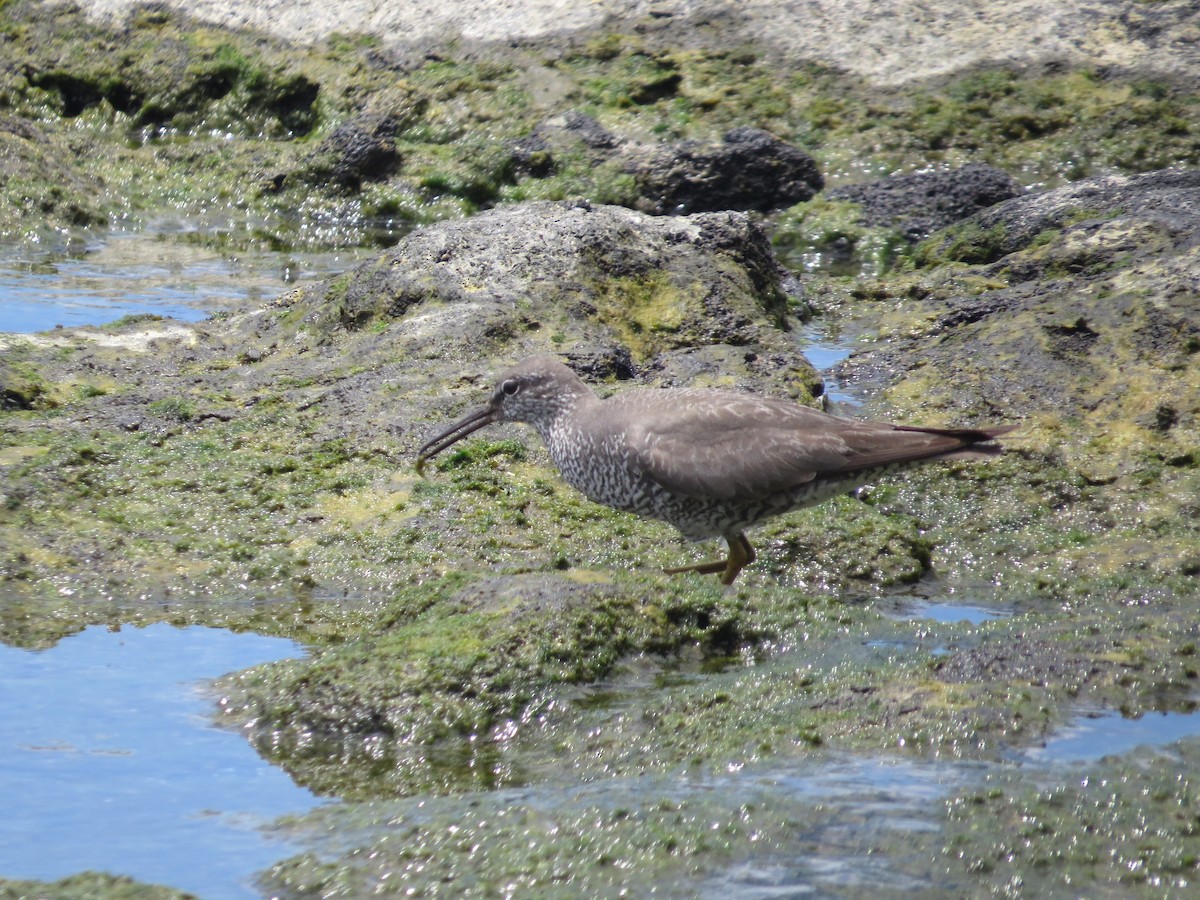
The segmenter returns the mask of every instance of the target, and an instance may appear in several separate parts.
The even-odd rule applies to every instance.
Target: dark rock
[[[512,142],[509,146],[513,164],[513,173],[519,176],[530,176],[536,178],[544,178],[555,174],[558,169],[550,143],[543,137],[536,133]]]
[[[1114,175],[1091,178],[1061,188],[1017,197],[984,210],[964,225],[988,236],[987,253],[976,262],[996,262],[1041,240],[1049,233],[1070,229],[1083,233],[1095,234],[1106,229],[1115,218],[1148,220],[1170,235],[1194,235],[1200,232],[1200,169],[1169,169],[1130,176]],[[952,228],[940,242],[943,249],[948,249],[958,236]],[[1110,256],[1099,243],[1089,241],[1097,250],[1096,262]]]
[[[305,182],[321,185],[329,185],[351,191],[358,191],[364,181],[384,179],[399,167],[401,158],[394,141],[399,125],[398,120],[390,115],[365,114],[338,125],[321,143],[297,174]]]
[[[767,210],[783,208],[811,198],[823,187],[823,180],[813,159],[803,151],[759,129],[744,127],[729,131],[721,144],[708,144],[692,141],[632,153],[627,168],[636,178],[648,212],[680,214],[722,210]]]
[[[0,354],[0,411],[21,410],[33,409],[47,402],[47,393],[45,383],[34,374],[10,363],[4,356]]]
[[[559,119],[551,119],[539,126],[539,130],[544,134],[552,130],[556,130],[573,137],[589,148],[595,150],[615,150],[621,145],[622,141],[606,129],[594,118],[577,111],[569,111]]]
[[[593,350],[574,348],[564,353],[569,365],[582,376],[593,381],[602,381],[614,378],[619,381],[627,381],[637,376],[637,368],[634,364],[628,348],[617,345]]]
[[[864,184],[848,185],[830,190],[825,195],[830,199],[852,201],[862,206],[861,224],[873,227],[893,227],[901,231],[908,240],[915,242],[938,230],[1020,194],[1020,187],[1012,177],[1003,171],[984,164],[969,164],[961,168],[896,176]]]
[[[1131,176],[1104,176],[1003,202],[928,239],[928,264],[973,262],[979,292],[937,288],[939,275],[931,276],[929,293],[905,298],[903,334],[843,363],[842,372],[866,385],[907,378],[928,404],[968,415],[1008,418],[1048,409],[1055,415],[1088,416],[1092,422],[1137,423],[1163,443],[1154,452],[1166,460],[1190,452],[1188,424],[1200,413],[1193,376],[1200,345],[1200,284],[1193,261],[1200,243],[1200,170],[1166,170]],[[1132,454],[1107,452],[1095,458],[1089,477],[1101,483],[1128,470]]]
[[[557,172],[556,156],[569,153],[584,153],[596,163],[615,156],[623,142],[593,118],[577,111],[570,111],[563,115],[550,118],[539,123],[531,134],[509,144],[516,173],[538,178],[547,177]]]

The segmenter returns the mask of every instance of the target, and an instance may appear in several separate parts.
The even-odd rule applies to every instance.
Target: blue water
[[[852,350],[851,345],[835,338],[825,329],[816,323],[811,323],[802,333],[805,343],[802,349],[804,355],[820,375],[825,385],[825,392],[828,399],[834,403],[850,406],[860,406],[860,400],[849,387],[843,384],[832,371],[833,367],[847,358]]]
[[[196,299],[194,290],[183,284],[160,280],[152,286],[130,285],[131,293],[121,294],[110,289],[110,280],[81,261],[69,261],[57,265],[23,271],[9,267],[0,268],[0,331],[26,333],[52,329],[57,326],[72,327],[103,324],[131,314],[153,314],[189,321],[198,321],[208,314],[203,306],[190,305]]]
[[[0,877],[54,880],[85,870],[99,870],[186,890],[205,898],[258,897],[251,886],[254,874],[297,850],[262,830],[283,814],[310,810],[321,801],[258,756],[242,735],[211,724],[216,700],[204,687],[219,675],[268,661],[302,655],[303,647],[291,641],[200,627],[182,629],[156,625],[141,629],[89,628],[42,652],[0,646]]]
[[[985,622],[1008,617],[1013,614],[1009,611],[966,604],[952,604],[927,601],[922,601],[913,605],[907,617],[925,619],[946,623],[966,622],[972,625],[979,625]]]
[[[1043,747],[1030,749],[1025,755],[1035,762],[1081,762],[1098,760],[1105,756],[1125,753],[1143,746],[1162,746],[1190,737],[1200,736],[1200,716],[1194,713],[1162,712],[1150,712],[1136,718],[1125,717],[1115,710],[1080,718],[1048,740]]]
[[[217,311],[265,303],[302,281],[314,280],[344,269],[368,251],[358,249],[339,252],[294,254],[266,251],[226,254],[177,239],[178,235],[161,231],[112,233],[84,249],[47,251],[24,248],[0,249],[0,332],[32,333],[56,328],[102,325],[131,314],[151,314],[196,322]]]

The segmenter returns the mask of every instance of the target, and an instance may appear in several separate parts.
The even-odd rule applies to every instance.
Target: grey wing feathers
[[[835,416],[785,401],[724,392],[694,392],[686,391],[663,392],[663,403],[647,408],[626,428],[629,463],[673,493],[719,499],[757,499],[800,486],[806,482],[882,466],[953,455],[1008,430],[926,429],[856,421]]]

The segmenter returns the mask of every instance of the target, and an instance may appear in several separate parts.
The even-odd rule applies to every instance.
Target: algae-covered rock
[[[1158,590],[1150,584],[1165,576],[1181,590],[1197,565],[1195,503],[1200,487],[1196,451],[1200,443],[1200,296],[1192,287],[1200,261],[1200,172],[1170,170],[1135,176],[1110,176],[1009,200],[926,240],[918,249],[915,270],[864,293],[853,315],[873,340],[843,366],[844,374],[881,387],[895,407],[940,410],[944,415],[1022,419],[1028,446],[1048,463],[1060,484],[1032,518],[1045,520],[1044,552],[1069,565],[1070,575],[1028,574],[1041,590],[1089,593],[1082,573],[1121,581],[1130,592]]]
[[[387,342],[387,353],[444,364],[449,360],[516,359],[534,352],[559,352],[585,365],[597,355],[627,357],[663,381],[688,378],[689,365],[683,358],[712,348],[738,348],[724,357],[734,365],[712,377],[730,383],[757,384],[784,371],[791,394],[804,397],[817,389],[817,380],[785,333],[789,306],[779,267],[762,230],[742,213],[714,213],[683,217],[651,217],[627,209],[576,202],[513,205],[419,230],[383,255],[325,283],[288,295],[257,329],[297,329],[315,342],[365,341],[365,334]],[[465,373],[445,371],[451,384]],[[278,341],[282,353],[289,342]]]
[[[105,224],[109,217],[100,196],[103,190],[102,182],[81,173],[69,160],[80,148],[24,119],[0,114],[0,208],[0,239],[10,241],[52,230],[63,231]]]
[[[614,672],[621,660],[646,653],[673,654],[693,642],[724,653],[760,640],[737,601],[719,600],[714,592],[703,601],[603,576],[576,580],[556,574],[513,574],[470,579],[460,574],[407,589],[377,611],[377,623],[358,640],[322,650],[312,659],[256,668],[223,681],[222,715],[246,728],[260,752],[286,767],[298,781],[321,793],[357,797],[495,787],[521,781],[525,776],[506,752],[506,745],[562,704],[563,687],[592,683]]]
[[[977,385],[987,382],[987,403],[1005,412],[1089,417],[1095,426],[1105,421],[1126,429],[1150,415],[1156,426],[1137,428],[1143,438],[1169,442],[1177,438],[1180,452],[1193,440],[1199,412],[1195,363],[1200,349],[1200,298],[1187,287],[1200,245],[1200,171],[1186,170],[1101,178],[1005,202],[926,242],[917,258],[920,265],[962,260],[977,264],[981,288],[929,297],[935,311],[920,330],[935,341],[918,341],[917,336],[873,358],[901,361],[906,369],[933,364],[947,372],[957,348],[969,344],[977,349],[970,372],[956,372],[953,380],[929,383],[928,400],[968,410],[983,401]],[[1160,419],[1155,411],[1164,405],[1174,410]]]
[[[301,180],[321,186],[330,186],[356,192],[365,180],[381,180],[399,166],[401,159],[395,145],[395,138],[400,122],[392,116],[364,115],[340,124],[322,142],[305,162],[298,174]]]
[[[861,208],[860,223],[866,226],[896,228],[910,241],[926,238],[930,233],[959,221],[1020,193],[1017,183],[1009,174],[993,167],[980,164],[970,164],[959,168],[895,176],[870,183],[843,186],[828,191],[826,195],[830,200],[844,200],[859,204]]]
[[[74,875],[52,882],[0,879],[0,900],[21,900],[25,898],[36,897],[42,900],[196,900],[194,895],[162,886],[141,883],[127,877],[89,871]]]
[[[750,210],[769,210],[780,209],[810,198],[825,185],[816,163],[807,153],[760,129],[743,127],[728,131],[720,144],[703,144],[694,141],[633,152],[627,166],[634,174],[649,210],[658,213],[696,212],[727,209]]]
[[[15,353],[11,352],[0,357],[0,412],[12,410],[26,410],[45,405],[53,405],[53,401],[47,394],[46,384],[39,374],[36,368],[18,360]]]
[[[198,127],[220,127],[251,135],[256,128],[273,128],[282,133],[305,134],[313,128],[317,119],[316,103],[320,86],[302,74],[267,60],[258,51],[200,28],[189,29],[187,21],[162,7],[147,12],[124,32],[120,47],[114,47],[110,30],[85,21],[76,8],[55,4],[15,4],[12,13],[17,23],[4,33],[9,57],[22,59],[20,78],[12,84],[10,104],[22,109],[45,108],[72,119],[94,110],[120,113],[132,130],[187,129]]]

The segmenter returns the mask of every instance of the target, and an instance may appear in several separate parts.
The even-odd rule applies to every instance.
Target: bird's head
[[[570,407],[582,395],[591,395],[590,391],[572,370],[552,356],[536,356],[525,360],[506,371],[497,378],[491,398],[486,405],[464,417],[425,443],[418,451],[417,470],[421,472],[426,461],[472,433],[492,423],[513,422],[529,423],[541,430]]]

